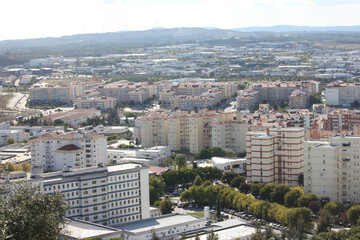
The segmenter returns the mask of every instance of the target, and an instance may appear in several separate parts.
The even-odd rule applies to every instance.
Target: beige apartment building
[[[308,105],[308,97],[305,91],[297,90],[296,90],[292,92],[292,93],[289,97],[289,106],[294,108],[297,109],[303,109],[307,107]]]
[[[330,136],[328,141],[307,141],[304,145],[304,193],[315,193],[318,197],[345,204],[360,204],[360,186],[359,182],[360,174],[360,136]]]
[[[247,89],[243,90],[238,98],[238,109],[248,109],[250,110],[256,107],[256,105],[262,102],[275,103],[279,104],[285,101],[286,102],[290,101],[290,97],[295,90],[300,90],[305,93],[306,103],[307,104],[309,96],[315,94],[320,91],[320,83],[316,81],[303,81],[301,82],[264,82],[256,83],[252,85]]]
[[[92,97],[94,98],[84,96],[75,99],[75,104],[76,108],[83,109],[96,109],[105,110],[114,108],[116,104],[116,99],[111,97]]]
[[[187,150],[191,153],[196,154],[204,148],[218,147],[231,149],[236,152],[242,152],[246,151],[246,134],[249,129],[249,125],[246,120],[242,117],[241,113],[216,113],[216,110],[209,110],[205,109],[198,112],[192,111],[190,113],[186,111],[177,111],[173,112],[161,110],[149,113],[141,118],[137,120],[136,136],[141,136],[141,144],[145,147],[150,147],[168,145],[172,151]]]
[[[156,94],[156,85],[149,84],[146,82],[137,83],[124,80],[125,81],[121,81],[107,84],[103,86],[99,86],[97,90],[101,93],[102,96],[106,96],[116,98],[118,102],[129,102],[132,100],[135,102],[139,102],[139,100],[144,99],[150,98],[153,94]],[[139,91],[142,90],[140,94],[136,91]],[[145,93],[142,92],[143,90]]]
[[[272,183],[276,184],[285,183],[291,186],[297,186],[299,182],[299,177],[303,172],[303,160],[304,128],[272,128],[267,130],[267,132],[248,132],[246,138],[247,166],[247,177],[249,182]]]
[[[58,85],[56,86],[43,83],[41,84],[36,84],[32,86],[29,90],[29,97],[31,102],[58,102],[69,103],[73,101],[76,96],[76,87],[71,85]]]
[[[168,146],[168,119],[169,111],[155,111],[157,112],[152,112],[142,117],[140,125],[141,127],[141,145],[146,148],[157,146]]]
[[[224,149],[231,149],[235,152],[246,152],[246,134],[249,129],[249,125],[246,121],[242,121],[242,117],[240,112],[237,112],[234,117],[234,113],[218,113],[217,118],[212,124],[212,147],[220,147]]]

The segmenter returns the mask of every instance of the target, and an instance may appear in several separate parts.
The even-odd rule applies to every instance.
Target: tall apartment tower
[[[305,133],[304,128],[271,128],[264,132],[251,132],[247,133],[246,140],[247,164],[247,175],[249,182],[272,183],[276,184],[285,183],[291,186],[297,186],[299,182],[299,177],[303,172],[303,151],[304,137]]]
[[[315,193],[318,197],[328,199],[331,201],[340,202],[344,204],[360,204],[360,186],[359,182],[360,176],[360,136],[334,136],[329,137],[329,141],[307,141],[304,145],[304,193]]]

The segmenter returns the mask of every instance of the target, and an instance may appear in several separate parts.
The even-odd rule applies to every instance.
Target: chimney
[[[266,128],[266,134],[269,135],[269,128]]]

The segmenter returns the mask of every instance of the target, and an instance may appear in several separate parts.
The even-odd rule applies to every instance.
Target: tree
[[[155,202],[156,201],[160,199],[160,195],[161,197],[164,193],[165,184],[162,178],[155,176],[151,176],[149,179],[150,200],[150,203],[152,206]]]
[[[297,204],[297,200],[303,195],[303,189],[300,187],[293,187],[284,197],[284,203],[286,207],[295,207],[299,204]]]
[[[329,231],[329,229],[331,222],[331,214],[327,211],[323,209],[323,210],[320,211],[320,215],[318,220],[316,224],[316,233],[327,232]]]
[[[239,185],[246,182],[246,178],[242,176],[237,176],[231,180],[230,185],[230,186],[236,188],[234,187],[238,188],[241,186]]]
[[[21,165],[22,171],[26,172],[30,172],[31,167],[30,163],[22,163]]]
[[[265,185],[260,189],[259,194],[261,199],[264,200],[270,200],[270,194],[273,190],[275,187],[275,185],[273,184],[267,184]]]
[[[193,183],[195,186],[199,186],[202,185],[203,182],[202,181],[201,177],[198,175],[197,174]]]
[[[175,163],[177,167],[177,169],[182,169],[180,168],[186,167],[187,161],[186,156],[183,154],[176,154],[175,159]]]
[[[347,216],[349,220],[352,224],[356,224],[359,218],[360,214],[360,205],[354,205],[350,207],[347,212]]]
[[[303,239],[304,237],[305,232],[312,229],[313,225],[311,220],[312,214],[310,209],[304,207],[298,208],[300,207],[296,208],[292,208],[287,210],[288,214],[287,220],[287,224],[290,230],[292,230],[295,234],[295,236],[299,239]]]
[[[226,155],[226,151],[219,147],[213,147],[211,150],[211,156],[214,157],[225,157]]]
[[[250,188],[251,193],[254,197],[258,197],[259,196],[260,190],[261,189],[263,185],[260,183],[251,183]]]
[[[346,229],[338,231],[323,232],[315,235],[309,240],[325,240],[323,239],[330,240],[342,240],[353,239],[351,240],[359,239],[360,237],[360,227],[356,226],[354,226],[349,229],[349,230]]]
[[[26,240],[33,240],[38,239],[42,240],[51,239],[60,239],[65,230],[65,222],[64,217],[66,216],[66,212],[68,208],[68,204],[61,193],[45,194],[42,193],[39,186],[31,186],[30,184],[20,183],[15,185],[2,205],[2,211],[4,218],[8,221],[7,230],[7,234],[13,238],[11,239]]]
[[[308,206],[309,209],[312,210],[313,213],[318,213],[320,211],[321,207],[321,202],[319,201],[311,201]]]
[[[28,140],[25,138],[21,140],[21,143],[28,143]]]
[[[239,189],[240,192],[243,193],[247,194],[248,193],[250,189],[250,185],[246,183],[241,183]]]
[[[199,153],[195,155],[195,159],[211,159],[212,155],[211,150],[207,149],[202,149]]]
[[[153,240],[160,240],[160,239],[155,232],[153,232],[152,239]]]
[[[172,212],[173,208],[174,208],[172,203],[170,199],[168,198],[170,197],[165,197],[160,203],[160,211],[162,215],[164,214],[168,214]]]
[[[231,183],[231,182],[235,177],[240,176],[239,174],[233,171],[228,171],[230,172],[226,172],[222,175],[221,180],[224,183],[226,183],[230,185]]]
[[[9,137],[6,142],[6,145],[14,144],[15,142],[14,138],[10,137]]]
[[[218,240],[219,239],[218,235],[213,232],[213,230],[211,230],[211,232],[207,235],[206,240]]]
[[[286,184],[278,184],[280,185],[276,185],[272,192],[270,194],[270,198],[271,202],[275,202],[283,205],[284,203],[284,196],[290,191],[290,187]]]
[[[310,203],[311,202],[315,201],[319,201],[319,199],[314,193],[310,193],[306,195],[302,195],[298,200],[298,206],[301,207],[308,207]]]
[[[64,121],[60,119],[56,119],[55,121],[54,119],[53,125],[56,126],[60,126],[64,125]]]
[[[219,221],[221,218],[221,209],[220,202],[221,202],[220,200],[221,194],[219,193],[217,194],[216,209],[216,217]]]
[[[336,203],[331,201],[325,204],[323,209],[327,211],[332,215],[330,216],[337,216],[341,214],[341,213],[345,211],[345,208],[343,204],[339,203]]]

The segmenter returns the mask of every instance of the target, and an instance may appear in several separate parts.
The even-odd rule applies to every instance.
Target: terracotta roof
[[[155,173],[156,176],[157,174],[157,176],[164,172],[166,172],[170,170],[171,169],[167,168],[156,166],[150,166],[149,168],[149,172]]]
[[[56,150],[68,151],[72,151],[82,149],[73,144],[68,144],[70,145],[65,145],[58,149]]]

